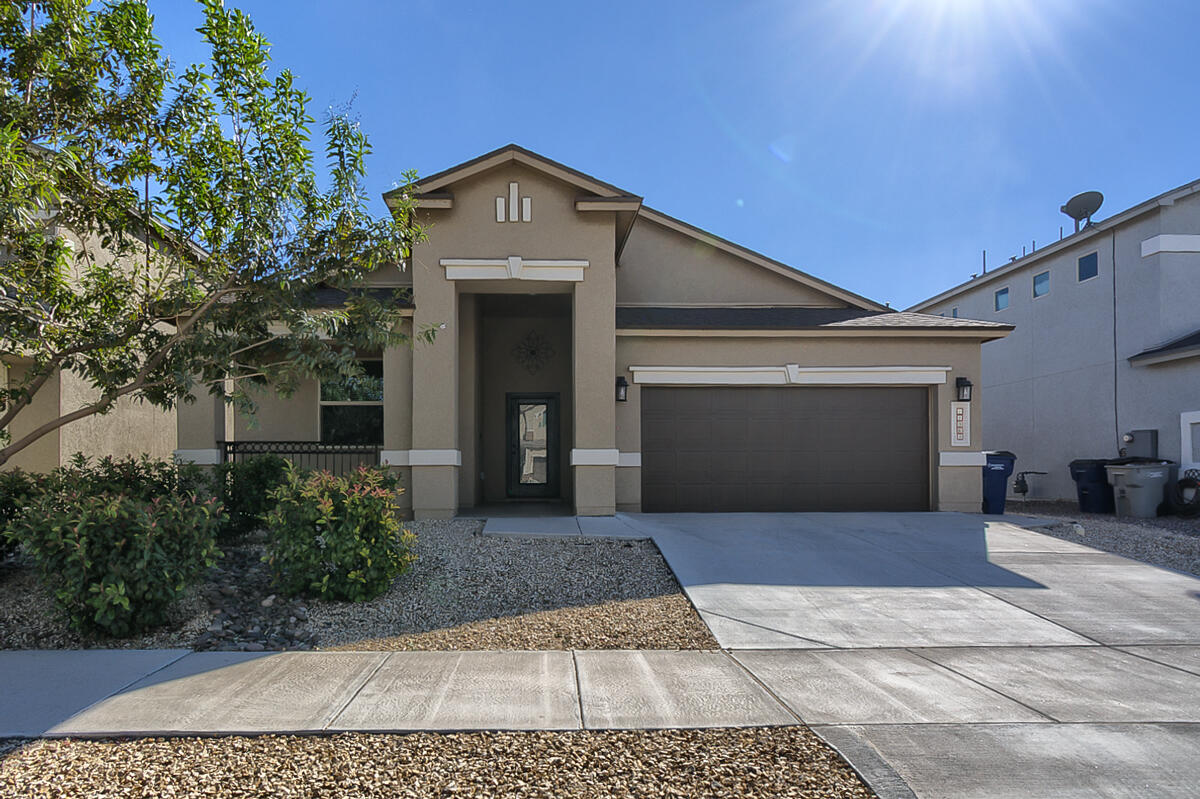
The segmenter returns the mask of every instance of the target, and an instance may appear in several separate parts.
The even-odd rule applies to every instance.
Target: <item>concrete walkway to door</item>
[[[847,757],[883,797],[1193,797],[1200,782],[1200,580],[1024,529],[1020,519],[949,513],[916,514],[803,514],[629,515],[624,521],[652,537],[721,645],[781,701]]]

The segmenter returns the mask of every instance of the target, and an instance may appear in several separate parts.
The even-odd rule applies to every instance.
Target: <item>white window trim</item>
[[[1100,265],[1098,251],[1097,250],[1080,255],[1076,259],[1076,270],[1075,268],[1077,284],[1088,282],[1099,277],[1100,275]],[[1081,279],[1079,276],[1079,271],[1080,261],[1084,258],[1088,257],[1090,255],[1096,255],[1097,262],[1096,265],[1096,274],[1090,277]]]
[[[1180,472],[1189,469],[1200,469],[1200,452],[1193,452],[1191,425],[1200,424],[1200,411],[1181,413],[1180,418],[1181,447]]]
[[[1009,286],[1005,286],[993,290],[993,313],[1001,313],[1011,308],[1012,302],[1012,293]],[[1007,299],[1006,305],[1002,308],[998,307],[998,297],[1001,292],[1004,292]]]
[[[1050,277],[1051,270],[1047,269],[1037,273],[1032,276],[1031,291],[1031,295],[1033,299],[1041,299],[1047,296],[1051,293],[1052,285],[1052,277]],[[1047,289],[1045,293],[1040,295],[1036,293],[1036,279],[1044,274],[1047,275]]]
[[[729,367],[719,366],[629,366],[635,384],[656,385],[916,385],[934,385],[947,383],[946,373],[952,369],[946,366],[809,367],[788,364],[779,366]]]
[[[384,400],[374,401],[328,401],[321,399],[321,389],[320,382],[318,379],[317,396],[318,402],[317,425],[317,441],[323,444],[322,416],[321,409],[326,406],[355,406],[384,407]],[[366,357],[354,359],[360,362],[383,362],[383,357]],[[338,446],[332,444],[329,446]]]

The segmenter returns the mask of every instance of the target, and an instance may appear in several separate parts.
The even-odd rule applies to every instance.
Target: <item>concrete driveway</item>
[[[629,515],[621,518],[652,537],[717,639],[753,676],[848,758],[883,797],[1193,797],[1200,782],[1200,580],[1060,540],[1019,526],[1029,520],[946,513],[920,514],[829,514]]]

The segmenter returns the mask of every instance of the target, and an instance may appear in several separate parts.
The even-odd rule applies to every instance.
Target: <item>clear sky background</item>
[[[276,66],[291,68],[312,98],[314,114],[351,99],[374,144],[368,186],[378,196],[408,168],[426,175],[514,142],[644,197],[648,205],[868,297],[902,308],[970,278],[987,249],[989,269],[1037,241],[1043,247],[1073,225],[1058,209],[1074,193],[1095,188],[1107,196],[1098,220],[1200,176],[1200,142],[1197,138],[1200,6],[1195,0],[847,0],[624,2],[462,2],[443,0],[225,0],[248,12],[271,43]],[[203,60],[199,8],[187,0],[150,0],[165,49],[179,62]]]

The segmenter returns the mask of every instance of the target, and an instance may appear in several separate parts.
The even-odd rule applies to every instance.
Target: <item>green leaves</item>
[[[193,469],[152,461],[104,461],[93,466],[81,458],[73,466],[58,470],[40,483],[41,494],[25,493],[29,498],[10,523],[9,532],[33,556],[42,582],[53,592],[59,606],[78,630],[91,634],[125,637],[164,623],[171,604],[220,556],[214,538],[222,519],[221,508],[213,499],[192,492],[199,478]]]
[[[354,601],[366,601],[386,591],[395,578],[408,569],[415,557],[410,550],[414,537],[398,523],[397,480],[384,470],[361,468],[347,477],[339,477],[326,472],[304,472],[289,466],[284,483],[271,493],[277,504],[267,515],[269,537],[267,561],[271,567],[277,584],[284,593]]]
[[[165,408],[234,386],[226,399],[243,412],[254,412],[253,387],[269,386],[286,393],[303,379],[341,374],[351,367],[355,351],[406,345],[400,302],[358,294],[340,309],[315,309],[310,299],[320,287],[353,289],[381,268],[405,268],[412,244],[425,234],[413,219],[410,191],[397,199],[393,214],[377,219],[370,211],[365,184],[369,140],[347,107],[330,112],[316,131],[306,96],[290,72],[272,68],[267,40],[241,11],[226,9],[219,0],[203,0],[206,62],[174,70],[161,51],[144,1],[14,0],[0,8],[0,245],[10,255],[0,266],[0,354],[33,364],[0,392],[0,431],[8,429],[57,370],[70,369],[85,377],[92,388],[91,403],[36,428],[18,441],[0,442],[0,463],[73,418],[107,411],[124,395]]]

